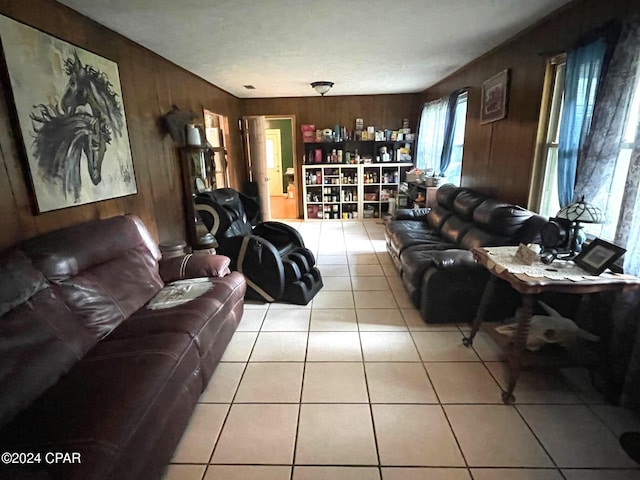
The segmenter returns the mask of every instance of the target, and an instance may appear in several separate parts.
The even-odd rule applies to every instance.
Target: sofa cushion
[[[464,236],[473,225],[471,222],[454,215],[447,219],[444,223],[441,229],[441,235],[447,242],[459,245]]]
[[[95,343],[80,321],[53,292],[40,272],[36,270],[22,252],[13,249],[0,254],[0,296],[3,312],[0,316],[0,381],[0,425],[4,424],[17,413],[26,407],[70,369]]]
[[[454,201],[456,197],[463,189],[452,184],[446,184],[438,188],[436,192],[436,203],[440,205],[449,210],[453,210]]]
[[[534,213],[521,207],[506,203],[499,202],[493,199],[487,199],[475,208],[473,215],[473,220],[476,225],[485,230],[494,234],[506,237],[513,237],[523,225]]]
[[[171,424],[174,404],[181,402],[181,409],[193,410],[202,387],[198,373],[199,366],[198,353],[189,334],[165,333],[139,338],[99,343],[56,384],[23,415],[19,415],[3,429],[0,444],[4,450],[38,452],[80,452],[81,464],[46,465],[50,478],[63,478],[67,480],[84,480],[88,478],[147,478],[144,472],[134,470],[144,464],[138,458],[145,457],[158,441],[157,435],[165,424]]]
[[[442,227],[445,221],[453,215],[453,211],[447,209],[441,205],[437,204],[431,209],[427,215],[427,220],[428,224],[431,228],[439,231]]]
[[[472,190],[463,190],[454,198],[453,208],[454,212],[461,218],[465,220],[470,221],[474,219],[473,215],[474,211],[482,202],[486,200],[486,196]]]
[[[85,325],[99,340],[153,297],[164,286],[158,271],[159,252],[149,246],[147,229],[132,216],[119,216],[107,219],[85,223],[46,234],[24,242],[23,247],[34,263],[55,286],[69,308],[81,318]]]
[[[202,366],[203,383],[206,384],[213,372],[231,335],[242,317],[246,284],[242,275],[237,272],[233,272],[223,278],[211,278],[212,288],[200,296],[186,303],[167,309],[154,310],[142,308],[115,329],[106,337],[104,341],[116,341],[143,337],[147,335],[173,332],[187,334],[192,338],[197,348]]]

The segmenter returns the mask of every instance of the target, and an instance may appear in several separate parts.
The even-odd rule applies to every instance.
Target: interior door
[[[243,119],[243,133],[246,159],[249,175],[249,181],[254,183],[257,189],[262,217],[264,221],[271,219],[269,199],[269,189],[268,185],[269,179],[267,170],[266,149],[266,120],[264,116],[245,116]]]
[[[267,171],[269,187],[269,194],[272,196],[280,196],[284,193],[283,189],[282,172],[282,159],[281,134],[279,129],[266,129],[266,151]]]

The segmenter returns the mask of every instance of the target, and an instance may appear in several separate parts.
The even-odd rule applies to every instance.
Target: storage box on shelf
[[[397,196],[399,183],[407,171],[411,169],[413,165],[409,163],[386,162],[371,164],[331,164],[303,165],[304,183],[304,209],[305,219],[343,219],[376,218],[380,217],[389,211],[389,199]]]

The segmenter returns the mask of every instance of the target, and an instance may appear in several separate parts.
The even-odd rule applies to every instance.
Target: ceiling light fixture
[[[311,87],[317,92],[323,96],[332,88],[334,84],[333,82],[325,81],[317,81],[311,83]]]

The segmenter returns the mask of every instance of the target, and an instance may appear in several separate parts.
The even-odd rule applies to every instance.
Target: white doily
[[[556,259],[551,264],[547,265],[537,260],[531,265],[526,265],[520,262],[515,258],[515,254],[518,247],[512,246],[503,246],[501,247],[482,247],[489,255],[489,261],[487,265],[488,269],[494,269],[499,273],[506,271],[515,274],[523,274],[531,277],[558,280],[582,281],[590,279],[605,278],[611,274],[604,273],[599,277],[595,277],[589,274],[579,267],[572,261],[560,260]]]

